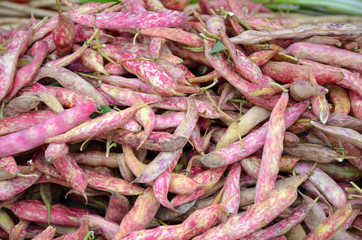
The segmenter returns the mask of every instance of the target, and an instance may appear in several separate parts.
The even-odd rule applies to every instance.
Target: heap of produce
[[[189,6],[186,0],[125,0],[121,2],[90,2],[80,5],[69,0],[60,0],[57,16],[41,19],[33,17],[15,29],[0,29],[0,239],[95,239],[99,240],[146,239],[361,239],[362,235],[362,191],[360,187],[362,176],[362,29],[359,24],[327,22],[303,24],[292,18],[261,17],[274,14],[261,4],[246,0],[201,0],[198,4]]]

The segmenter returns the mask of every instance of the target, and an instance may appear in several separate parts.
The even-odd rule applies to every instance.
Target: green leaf
[[[89,231],[85,237],[84,236],[83,240],[90,240],[94,239],[94,232],[93,231]]]
[[[42,199],[46,206],[48,213],[48,223],[50,226],[51,210],[51,187],[50,183],[42,183],[40,186],[40,194]]]
[[[59,82],[55,81],[46,85],[51,86],[61,87],[62,86]]]
[[[111,108],[108,106],[100,105],[98,109],[101,114],[103,114],[107,113],[111,111]]]
[[[220,41],[216,41],[218,42],[214,45],[209,54],[213,54],[221,52],[222,50],[226,49],[225,45],[219,40]]]
[[[229,50],[226,50],[227,54],[227,61],[228,61],[230,65],[229,68],[232,69],[233,67],[233,63],[230,58],[231,57],[230,52]]]

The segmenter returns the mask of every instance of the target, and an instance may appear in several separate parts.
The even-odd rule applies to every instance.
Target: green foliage
[[[213,47],[210,52],[210,54],[213,54],[221,52],[222,50],[226,49],[226,46],[219,40]]]

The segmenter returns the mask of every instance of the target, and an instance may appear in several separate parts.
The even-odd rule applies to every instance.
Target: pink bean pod
[[[281,39],[300,38],[304,38],[316,35],[329,35],[333,34],[334,36],[347,35],[353,38],[354,35],[358,35],[359,29],[355,25],[351,24],[320,23],[318,24],[308,24],[293,28],[285,28],[273,31],[255,31],[249,30],[239,35],[232,38],[233,43],[238,44],[254,44],[259,43],[266,42],[273,39]]]
[[[4,157],[0,159],[0,180],[5,180],[14,178],[16,175],[20,173],[17,163],[13,156],[7,156],[9,157]]]
[[[187,59],[199,63],[203,64],[207,66],[210,66],[210,64],[203,53],[201,52],[196,52],[191,50],[185,49],[181,47],[175,43],[169,43],[170,50],[171,50],[173,54],[181,59]],[[181,62],[178,63],[182,63],[182,60]],[[161,55],[162,57],[162,52]]]
[[[86,48],[83,53],[79,59],[81,64],[89,70],[105,74],[105,75],[109,75],[107,71],[105,70],[103,64],[104,66],[103,58],[98,52],[92,49],[88,48]],[[73,51],[76,51],[80,49],[82,47],[74,43],[73,48],[72,46]]]
[[[56,232],[56,228],[52,226],[49,226],[41,232],[42,233],[36,234],[38,235],[31,240],[52,240],[54,237]]]
[[[165,132],[152,132],[149,137],[141,146],[140,145],[143,139],[145,133],[142,131],[135,133],[119,129],[106,133],[105,138],[110,139],[116,143],[125,144],[129,145],[133,147],[138,147],[140,146],[140,149],[152,150],[156,151],[165,152],[171,152],[179,150],[185,145],[185,141],[187,141],[185,137],[177,136],[173,136],[175,135]]]
[[[281,62],[270,61],[261,67],[263,73],[269,76],[278,81],[285,83],[292,83],[292,81],[309,79],[310,75],[310,70],[307,66],[292,64],[293,63]],[[316,80],[318,84],[335,83],[341,82],[343,80],[344,76],[342,71],[337,69],[333,69],[319,68],[312,67],[313,76]]]
[[[237,117],[238,123],[232,122],[234,123],[231,123],[226,132],[217,143],[217,148],[220,148],[225,147],[233,143],[239,139],[239,133],[241,138],[245,135],[252,129],[256,126],[263,121],[265,121],[270,115],[270,111],[262,107],[258,106],[254,106],[248,110],[244,115],[238,118]]]
[[[231,84],[237,89],[250,101],[254,104],[262,106],[272,110],[277,100],[278,96],[270,98],[266,101],[264,98],[251,96],[250,94],[256,90],[257,86],[258,85],[248,82],[240,77],[236,72],[229,68],[228,63],[225,56],[220,53],[210,54],[211,49],[213,45],[211,41],[204,40],[205,50],[205,56],[213,67]]]
[[[153,183],[153,189],[155,196],[160,203],[162,205],[167,208],[175,210],[173,206],[169,201],[167,197],[167,195],[171,182],[171,172],[172,170],[170,165],[166,170],[162,172],[162,174],[155,179]],[[179,159],[177,158],[176,158],[177,160]]]
[[[265,144],[261,161],[258,175],[258,179],[256,189],[255,204],[265,199],[271,190],[274,189],[276,178],[279,171],[280,165],[280,161],[283,150],[283,144],[285,129],[285,124],[284,120],[285,116],[285,110],[287,106],[289,99],[288,93],[283,93],[274,108],[272,112],[270,117],[266,135]]]
[[[183,223],[177,225],[163,226],[156,228],[144,230],[137,231],[128,235],[124,238],[129,240],[134,239],[139,239],[136,237],[141,236],[145,239],[190,239],[204,232],[211,227],[218,223],[222,214],[222,210],[225,205],[226,201],[219,204],[215,204],[219,197],[216,198],[211,205],[201,209],[195,211],[186,218]]]
[[[250,176],[256,179],[258,178],[259,171],[261,159],[262,158],[256,155],[252,155],[250,156],[245,158],[240,161],[241,166],[244,171]]]
[[[32,30],[18,30],[12,33],[10,36],[12,38],[6,46],[6,52],[0,56],[0,70],[1,68],[0,77],[0,100],[2,100],[10,90],[14,80],[16,69],[17,61],[19,57],[25,50],[27,46],[28,41],[32,35]]]
[[[350,204],[346,204],[343,206],[326,219],[321,223],[312,231],[307,235],[305,239],[311,240],[312,239],[327,239],[333,236],[333,235],[343,224],[349,217],[352,213],[352,208]]]
[[[7,156],[33,149],[45,143],[45,141],[47,138],[55,136],[68,130],[77,125],[81,122],[96,110],[96,103],[88,103],[83,105],[69,109],[30,128],[14,133],[4,136],[0,137],[0,145],[2,150],[0,150],[0,157]],[[20,147],[19,145],[13,143],[25,142]]]
[[[181,97],[164,97],[163,96],[162,101],[155,103],[151,105],[153,107],[170,110],[179,111],[186,111],[187,109],[187,102],[185,98]],[[199,115],[206,118],[219,118],[220,115],[216,110],[212,104],[203,101],[197,100],[195,100],[196,105]]]
[[[69,13],[88,14],[92,14],[98,12],[96,11],[101,11],[115,4],[110,2],[108,3],[89,2],[79,6],[79,7],[70,11]],[[31,42],[34,42],[40,39],[41,39],[50,32],[54,30],[57,25],[58,21],[58,16],[55,16],[48,20],[42,25],[38,28],[36,28]]]
[[[158,177],[161,173],[167,169],[167,168],[182,151],[183,150],[179,150],[175,152],[165,152],[159,153],[155,159],[148,165],[136,179],[135,182],[146,183],[151,181]],[[198,113],[195,102],[192,97],[187,99],[188,109],[185,118],[175,130],[174,132],[174,136],[181,137],[185,139],[189,139],[190,135],[191,135],[192,131],[196,124],[198,119]]]
[[[167,10],[163,4],[160,0],[145,0],[144,2],[146,10],[151,11],[165,11]],[[169,9],[174,10],[179,10],[177,9],[173,9],[169,8]]]
[[[3,111],[3,116],[6,118],[22,113],[30,111],[35,108],[38,104],[42,102],[43,98],[36,93],[31,92],[27,92],[17,97],[12,99],[5,107]]]
[[[79,140],[84,140],[88,138],[94,137],[102,133],[110,131],[119,128],[130,120],[138,109],[143,106],[134,106],[136,107],[131,107],[119,112],[110,112],[100,116],[94,119],[89,120],[83,123],[60,135],[56,136],[46,139],[46,143],[62,143]]]
[[[357,93],[353,91],[349,91],[349,95],[351,100],[351,108],[353,113],[355,117],[361,120],[362,120],[362,96]]]
[[[0,186],[2,194],[0,196],[0,200],[3,201],[7,200],[12,198],[19,193],[32,186],[39,178],[42,174],[40,172],[36,172],[33,174],[28,176],[24,176],[26,175],[16,177],[9,180],[4,180],[0,181]]]
[[[121,65],[117,64],[115,64],[110,62],[106,64],[105,63],[104,69],[111,75],[122,75],[127,73],[127,72]]]
[[[91,38],[94,33],[94,29],[93,27],[89,27],[79,24],[75,24],[74,29],[75,34],[74,38],[73,43],[81,43],[85,42],[89,39]],[[112,36],[108,35],[104,30],[100,29],[98,31],[98,41],[100,45],[103,44],[104,44],[111,39],[112,39]],[[92,40],[90,43],[91,47],[92,46],[96,44],[96,40]]]
[[[91,97],[77,91],[61,87],[50,86],[46,86],[44,87],[55,96],[64,108],[65,107],[70,108],[75,107],[91,102],[95,102]]]
[[[50,77],[56,79],[63,87],[68,88],[72,90],[78,91],[92,98],[97,104],[102,105],[108,105],[104,98],[102,97],[92,85],[76,74],[71,71],[67,69],[62,67],[53,66],[51,67],[41,67],[32,82],[36,82],[41,79],[45,77]]]
[[[33,78],[40,67],[43,61],[48,53],[48,49],[47,45],[45,41],[40,41],[35,43],[29,51],[31,56],[33,57],[32,62],[27,65],[18,70],[17,70],[12,87],[8,94],[6,96],[4,100],[8,101],[13,97],[14,97],[19,90],[23,87],[27,85]]]
[[[74,232],[68,233],[63,235],[63,236],[56,238],[56,240],[67,240],[78,239],[82,239],[86,238],[86,236],[89,230],[88,223],[88,215],[85,215],[84,219],[83,217],[83,222],[78,229]]]
[[[272,50],[261,50],[263,51],[258,51],[253,53],[248,56],[248,59],[253,62],[258,66],[260,67],[269,62],[269,61],[276,53],[276,51]]]
[[[80,219],[84,220],[87,216],[88,220],[88,224],[89,230],[94,232],[96,234],[100,234],[106,238],[107,239],[112,239],[116,234],[119,227],[119,225],[111,221],[104,219],[104,218],[94,214],[84,216]]]
[[[215,34],[219,34],[222,42],[230,52],[230,55],[235,65],[234,67],[241,76],[247,80],[256,84],[260,84],[271,81],[271,79],[266,79],[257,65],[248,59],[241,51],[237,50],[232,42],[231,42],[226,33],[226,27],[223,19],[219,17],[212,17],[207,20],[208,30]]]
[[[63,157],[67,155],[69,151],[69,148],[67,144],[63,143],[58,144],[54,143],[53,144],[49,144],[46,150],[45,151],[45,158],[47,162],[50,162],[59,158]]]
[[[94,151],[87,151],[89,152],[79,153],[71,153],[77,163],[92,166],[104,166],[112,168],[116,168],[118,167],[117,154],[115,153],[109,153],[108,156],[104,152]]]
[[[357,71],[361,71],[362,67],[362,57],[357,53],[350,51],[341,49],[331,46],[324,45],[304,42],[298,42],[300,43],[295,43],[290,46],[281,53],[292,55],[296,57],[301,58],[312,60],[318,62],[325,63],[331,65],[336,65],[352,69]]]
[[[135,13],[129,12],[102,13],[97,14],[97,19],[94,27],[105,29],[117,29],[121,28],[126,29],[145,28],[154,27],[176,27],[180,26],[185,23],[186,19],[186,14],[182,12],[175,11],[153,12],[139,12]],[[76,14],[70,14],[70,17],[74,22],[91,27],[93,26],[94,22],[94,17],[90,15]]]
[[[45,110],[40,110],[38,111],[34,111],[25,113],[21,113],[5,119],[4,120],[0,120],[0,135],[5,135],[16,132],[24,130],[40,123],[47,119],[51,118],[52,117],[56,115],[53,111]]]
[[[187,194],[191,193],[201,186],[200,185],[200,184],[194,180],[189,178],[184,175],[171,172],[171,183],[170,181],[169,191],[173,193],[180,194]],[[128,167],[129,167],[137,178],[146,167],[147,165],[142,163],[137,159],[132,150],[130,147],[131,146],[123,145],[122,148],[125,155],[125,159]],[[152,185],[154,183],[150,182],[148,184]]]
[[[294,80],[290,86],[289,90],[292,97],[295,101],[302,101],[312,96],[325,95],[328,91],[328,90],[318,85],[317,83],[310,81],[296,80],[295,82]]]
[[[217,226],[210,229],[203,234],[194,239],[239,239],[248,235],[258,229],[266,225],[270,222],[294,202],[297,197],[296,186],[292,185],[284,188],[274,190],[270,192],[266,199],[260,202],[253,205],[246,212],[234,215],[228,218],[228,220]],[[277,204],[281,202],[284,204]]]
[[[63,156],[52,160],[53,165],[54,165],[64,177],[67,182],[76,190],[82,194],[85,199],[87,199],[86,195],[85,194],[85,190],[88,184],[85,173],[83,171],[78,165],[74,159],[70,154],[67,154]]]
[[[203,45],[202,39],[197,35],[193,33],[187,32],[180,29],[163,27],[155,27],[151,28],[142,28],[140,32],[141,32],[141,34],[147,35],[155,37],[161,37],[176,42],[193,47],[202,47]]]
[[[193,179],[203,185],[203,187],[197,189],[193,192],[189,194],[176,195],[171,201],[171,205],[172,203],[174,207],[190,202],[202,196],[218,182],[222,176],[226,168],[227,167],[219,167],[221,168],[217,168],[206,170],[196,175]]]
[[[319,71],[327,70],[328,71],[338,72],[342,72],[343,76],[343,80],[338,82],[336,82],[336,84],[342,87],[352,90],[356,92],[361,96],[362,96],[362,84],[360,80],[360,76],[354,72],[349,71],[349,70],[324,64],[305,59],[300,59],[297,61],[301,64],[306,65],[310,68],[314,68]]]
[[[317,144],[301,143],[295,146],[291,147],[284,147],[284,152],[289,154],[300,159],[305,160],[313,161],[323,163],[327,163],[342,159],[342,155],[334,150],[333,150],[328,147],[322,146]]]
[[[135,60],[126,60],[122,62],[122,66],[126,68],[129,73],[135,74],[138,78],[152,86],[155,90],[157,92],[163,96],[183,95],[176,91],[176,82],[173,78],[172,75],[156,63],[152,61],[142,60],[139,61]],[[135,57],[130,57],[133,58]]]
[[[298,175],[283,179],[278,180],[277,179],[275,188],[278,189],[289,186],[301,181],[305,181],[308,177],[308,175],[306,174],[300,174],[302,175]],[[241,188],[240,197],[240,207],[241,207],[254,203],[255,195],[255,187],[250,188],[242,189]],[[245,187],[246,186],[255,186],[256,182],[256,179],[252,178],[248,175],[242,174],[241,176],[241,180],[240,185]],[[241,183],[249,183],[247,184],[241,185],[243,184]],[[246,178],[249,177],[249,179]]]
[[[287,218],[282,220],[275,224],[265,229],[252,234],[246,237],[246,239],[255,240],[259,239],[263,239],[267,240],[270,239],[274,239],[277,237],[285,234],[296,225],[302,222],[307,216],[313,206],[316,202],[309,199],[311,198],[305,198],[302,204],[294,209],[288,216]]]
[[[150,53],[153,58],[157,59],[159,58],[162,46],[166,41],[166,39],[162,37],[153,37],[151,41],[149,49]]]
[[[117,233],[113,239],[115,240],[120,239],[128,234],[141,229],[145,228],[151,221],[155,215],[160,205],[153,192],[153,187],[148,187],[143,194],[138,197],[132,208],[123,218]]]
[[[85,42],[81,47],[72,53],[64,56],[58,59],[52,60],[48,62],[43,66],[46,67],[53,67],[51,66],[63,67],[67,66],[73,62],[79,59],[85,52],[88,48],[89,45],[88,42]]]
[[[48,212],[45,204],[40,201],[36,200],[22,200],[6,206],[8,208],[18,217],[25,220],[34,222],[38,222],[47,223],[48,221]],[[53,204],[51,207],[51,211],[52,213],[50,219],[51,224],[55,224],[71,226],[80,226],[77,222],[70,219],[68,217],[78,218],[90,212],[89,210],[78,208],[69,207],[61,204]]]
[[[240,143],[236,142],[225,147],[214,151],[200,158],[200,161],[205,165],[209,167],[216,167],[225,166],[240,160],[254,153],[260,149],[264,145],[266,134],[267,124],[265,124],[257,130],[251,133],[242,139],[244,147],[244,149],[241,149]],[[308,100],[304,102],[298,103],[286,109],[285,114],[285,127],[287,128],[294,123],[294,122],[307,107],[309,104]]]
[[[56,113],[59,113],[64,111],[63,107],[62,106],[55,96],[46,88],[42,84],[38,83],[34,83],[34,84],[28,87],[24,88],[20,91],[20,96],[24,95],[29,94],[39,97],[41,100],[43,102],[52,110]]]
[[[167,112],[161,115],[156,115],[155,118],[156,123],[155,124],[154,130],[161,130],[176,127],[181,123],[184,118],[185,118],[186,114],[185,112]]]
[[[350,98],[347,91],[344,89],[334,84],[329,84],[327,87],[329,91],[328,96],[329,94],[330,100],[334,105],[334,113],[341,113],[346,114],[348,115],[351,109],[351,105]]]
[[[344,140],[361,148],[362,148],[362,136],[359,132],[352,129],[334,126],[324,125],[314,121],[311,121],[311,124],[315,127],[321,130],[326,133]]]
[[[110,198],[105,216],[105,219],[112,221],[115,223],[120,224],[124,216],[128,213],[131,208],[130,202],[129,201],[125,196],[121,195],[112,195]]]
[[[121,3],[125,4],[124,5],[124,9],[125,8],[127,12],[132,12],[137,13],[146,12],[145,5],[146,4],[142,2],[142,5],[139,1],[135,0],[127,0]]]
[[[189,140],[192,145],[194,149],[195,150],[200,153],[201,152],[203,151],[203,144],[200,129],[198,125],[195,125],[195,126],[192,132]]]
[[[56,46],[57,50],[57,55],[61,57],[62,57],[70,52],[72,46],[75,33],[74,32],[74,23],[69,17],[67,14],[63,14],[60,8],[59,1],[58,2],[58,19],[57,24],[54,30],[53,31],[53,40]]]
[[[351,181],[358,181],[362,176],[362,172],[357,168],[347,162],[344,162],[340,164],[334,163],[322,164],[318,164],[318,168],[325,172],[335,180],[341,182],[349,183]]]
[[[233,215],[238,213],[240,202],[240,183],[241,167],[239,163],[234,163],[231,167],[227,176],[225,180],[224,187],[224,191],[221,200],[221,202],[226,202],[228,203],[225,203],[224,209],[228,214]],[[223,215],[222,217],[223,221],[224,221],[228,218]],[[226,200],[231,197],[233,197],[228,201]]]
[[[136,78],[128,78],[120,76],[108,76],[102,75],[98,78],[107,84],[121,88],[127,88],[138,92],[138,91],[146,93],[153,94],[155,93],[155,90],[148,84]]]
[[[119,102],[123,102],[132,106],[137,106],[144,105],[145,102],[150,103],[160,100],[157,98],[153,99],[152,95],[148,95],[151,97],[144,96],[143,100],[142,97],[131,90],[127,89],[123,89],[119,88],[109,85],[102,84],[101,89],[117,101]],[[155,124],[155,114],[153,110],[152,110],[150,106],[146,105],[138,109],[134,114],[136,119],[144,128],[145,134],[143,139],[140,145],[149,137],[154,128]]]
[[[359,131],[361,131],[362,129],[362,120],[358,119],[342,113],[332,113],[329,118],[327,122],[328,125],[336,126],[341,127],[345,127]]]
[[[189,89],[189,91],[193,91],[191,90],[195,89],[191,87],[188,81],[186,81],[186,74],[184,70],[180,66],[173,63],[167,60],[163,59],[157,59],[156,61],[159,65],[173,76],[176,80],[179,85],[178,84],[177,89],[181,89],[179,90],[186,89],[184,90]],[[197,92],[196,88],[194,91]],[[195,92],[191,92],[189,93],[193,93]]]
[[[177,1],[173,0],[170,1],[160,0],[163,5],[168,9],[176,10],[181,11],[188,5],[188,1],[186,0]]]
[[[93,188],[105,191],[113,192],[118,193],[125,195],[138,195],[142,193],[143,193],[144,189],[128,182],[120,178],[112,177],[101,174],[91,170],[85,169],[83,169],[84,172],[89,186]]]
[[[336,182],[329,176],[317,167],[313,170],[313,174],[309,177],[309,179],[324,195],[330,202],[334,206],[338,208],[339,208],[343,207],[346,203],[347,199],[346,200],[346,195],[340,186],[338,186]],[[304,162],[298,162],[295,167],[296,172],[299,174],[305,173],[309,171],[312,167],[312,166]]]

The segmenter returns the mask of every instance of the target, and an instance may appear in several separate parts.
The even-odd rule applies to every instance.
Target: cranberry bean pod
[[[266,198],[269,192],[275,187],[275,183],[277,175],[279,171],[280,165],[280,161],[283,150],[283,144],[285,129],[284,117],[286,108],[289,100],[289,96],[288,93],[283,93],[274,108],[272,112],[270,117],[266,135],[265,144],[261,161],[258,175],[258,179],[256,187],[255,203],[259,202]]]
[[[36,200],[22,200],[5,207],[10,209],[16,216],[22,219],[34,222],[38,222],[47,223],[48,221],[48,212],[46,208],[45,204],[40,201]],[[90,212],[89,210],[78,208],[68,207],[64,205],[60,204],[53,204],[51,207],[51,212],[52,212],[50,220],[51,224],[57,224],[71,226],[80,226],[77,222],[70,219],[68,217],[78,218]]]
[[[359,132],[352,129],[334,126],[324,125],[314,121],[311,121],[311,124],[315,127],[333,136],[337,137],[357,146],[361,148],[362,148],[362,136]]]
[[[12,38],[6,46],[7,50],[4,54],[0,56],[0,70],[1,68],[0,76],[0,100],[2,100],[10,90],[14,80],[16,69],[17,61],[19,56],[24,52],[27,45],[29,39],[32,35],[32,30],[18,30],[14,32],[9,36]]]
[[[179,151],[166,153],[159,153],[157,157],[148,165],[136,179],[135,182],[146,183],[152,181],[164,171],[167,169],[167,168],[174,160],[179,154],[180,150]],[[192,98],[188,98],[187,101],[188,106],[188,110],[184,119],[176,129],[174,132],[174,136],[179,136],[184,138],[188,140],[192,132],[192,131],[196,124],[198,119],[198,114],[195,102]]]
[[[294,202],[297,197],[297,192],[295,186],[290,186],[285,188],[272,190],[266,199],[260,202],[253,205],[250,209],[245,212],[234,215],[228,218],[228,220],[221,224],[217,226],[210,229],[203,234],[194,239],[239,239],[248,235],[254,231],[266,225],[276,217],[289,206]],[[281,202],[285,203],[282,205],[277,203]]]
[[[113,240],[120,239],[128,234],[141,229],[145,228],[151,221],[155,215],[160,205],[153,192],[153,187],[148,187],[143,194],[138,197],[132,208],[124,217],[121,223],[117,233]]]
[[[307,216],[307,215],[315,203],[315,201],[313,201],[308,198],[306,198],[302,204],[294,209],[288,216],[287,218],[282,220],[266,229],[257,232],[245,238],[252,240],[261,239],[269,240],[267,239],[273,239],[277,237],[285,234],[292,228],[303,221]]]
[[[214,151],[200,158],[200,161],[205,165],[209,167],[216,167],[225,166],[240,160],[254,153],[260,149],[264,145],[267,127],[267,124],[265,124],[257,130],[251,133],[242,139],[244,147],[244,151],[241,147],[239,142],[233,143],[228,146]],[[294,105],[286,109],[285,116],[285,127],[287,128],[294,123],[294,122],[307,107],[310,103],[306,101]]]
[[[141,106],[131,107],[121,111],[117,112],[110,112],[100,116],[97,118],[89,120],[73,128],[67,132],[60,135],[49,138],[45,141],[48,143],[63,143],[72,141],[81,140],[89,138],[94,137],[102,133],[116,129],[120,127],[126,123],[132,118],[134,114]]]
[[[45,143],[45,140],[50,137],[55,136],[66,131],[71,128],[77,125],[81,122],[92,113],[96,110],[96,103],[90,103],[69,109],[30,128],[25,130],[0,137],[1,146],[0,157],[11,155],[33,149]],[[22,142],[21,146],[17,145]]]
[[[23,87],[27,85],[33,78],[40,67],[48,52],[48,48],[46,42],[44,41],[39,41],[34,44],[30,50],[30,54],[33,58],[33,59],[30,64],[27,65],[18,70],[17,70],[12,87],[8,94],[6,95],[5,100],[6,101],[10,100],[11,98],[15,96],[18,91]]]
[[[56,228],[52,226],[48,226],[47,228],[36,236],[37,237],[32,238],[32,240],[52,240],[54,237],[56,232]]]
[[[332,205],[338,208],[342,208],[346,203],[347,202],[346,195],[340,186],[338,186],[336,182],[329,176],[317,167],[313,170],[313,174],[311,175],[309,179],[322,193],[330,202]],[[312,166],[304,162],[298,162],[295,167],[296,173],[300,174],[308,172],[312,167]]]
[[[186,19],[186,14],[182,12],[174,11],[152,12],[147,11],[145,12],[139,12],[135,13],[131,12],[114,12],[101,13],[97,14],[97,19],[94,27],[105,29],[118,29],[120,28],[127,29],[157,27],[176,27],[180,26],[185,23]],[[91,27],[93,26],[94,22],[94,17],[90,15],[86,15],[74,13],[75,14],[70,14],[70,17],[74,22]]]
[[[307,235],[305,239],[311,240],[312,239],[327,239],[333,236],[333,235],[343,224],[349,217],[352,213],[352,208],[350,204],[345,204],[342,208],[338,209],[335,213],[327,218],[321,223],[312,231]]]

